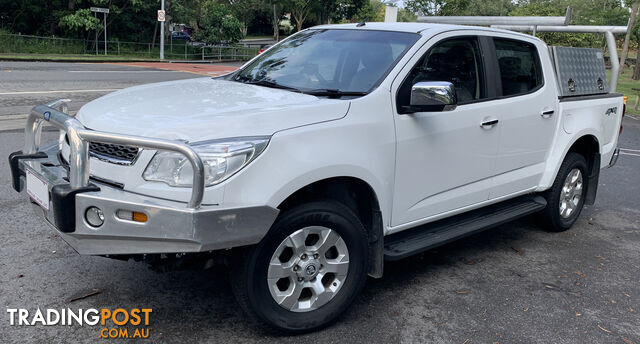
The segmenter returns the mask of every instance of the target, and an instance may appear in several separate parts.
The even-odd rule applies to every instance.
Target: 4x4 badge
[[[44,112],[43,115],[44,120],[49,121],[50,119],[50,112]]]

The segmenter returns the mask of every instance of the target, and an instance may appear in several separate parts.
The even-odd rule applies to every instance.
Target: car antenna
[[[355,26],[357,27],[361,27],[366,25],[365,20],[362,21]]]

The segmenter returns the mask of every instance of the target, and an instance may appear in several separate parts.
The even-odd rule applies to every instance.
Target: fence
[[[75,39],[8,34],[0,34],[0,53],[9,54],[79,54],[86,55],[90,54],[105,55],[105,40]],[[198,60],[248,60],[257,54],[258,48],[235,45],[217,45],[213,46],[183,41],[168,40],[165,44],[165,59]],[[107,56],[125,56],[143,58],[159,58],[160,44],[156,43],[125,42],[116,40],[108,40],[106,46]]]

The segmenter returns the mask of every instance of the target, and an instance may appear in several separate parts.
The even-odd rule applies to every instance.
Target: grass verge
[[[633,68],[628,67],[624,69],[624,73],[619,75],[617,87],[617,92],[621,93],[628,96],[626,114],[640,115],[640,110],[635,110],[634,105],[638,97],[639,91],[634,91],[633,88],[640,89],[640,80],[632,80]]]

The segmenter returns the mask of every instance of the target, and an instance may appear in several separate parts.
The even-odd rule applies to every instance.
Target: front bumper
[[[115,186],[91,180],[80,186],[72,186],[70,182],[73,166],[65,166],[59,159],[59,150],[56,142],[27,153],[17,152],[9,156],[13,185],[18,192],[26,188],[26,169],[47,184],[50,197],[48,210],[34,203],[34,207],[68,244],[81,254],[92,255],[112,255],[202,252],[254,244],[260,241],[270,228],[278,214],[278,210],[268,206],[258,206],[239,208],[225,208],[218,206],[200,206],[199,201],[192,208],[187,204],[128,192]],[[93,206],[98,207],[104,214],[104,223],[98,227],[90,226],[85,219],[86,209]],[[136,222],[122,219],[116,215],[119,210],[143,213],[147,216],[147,222]]]

